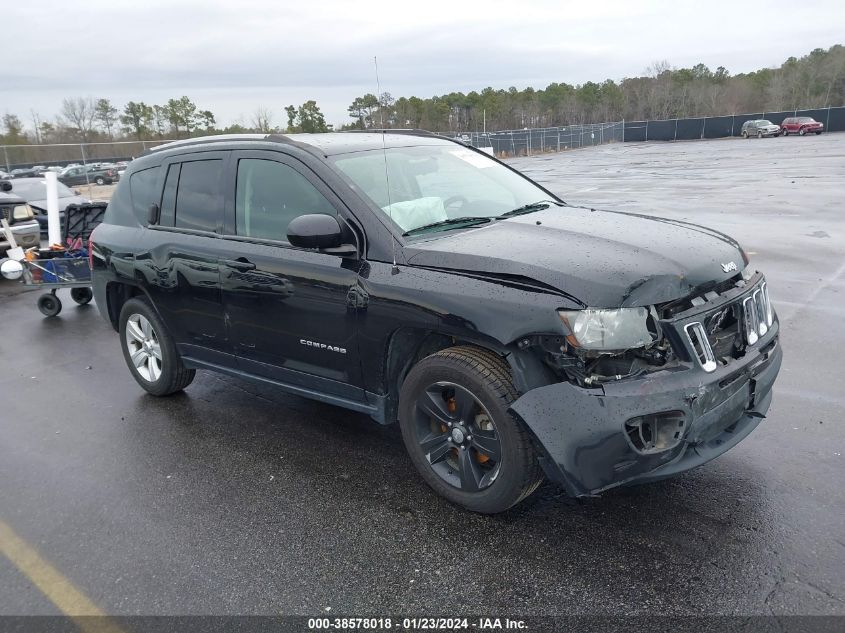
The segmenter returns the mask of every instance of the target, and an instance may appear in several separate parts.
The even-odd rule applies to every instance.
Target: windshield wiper
[[[489,217],[469,216],[464,217],[451,218],[411,229],[403,233],[403,236],[408,236],[426,232],[438,229],[448,230],[454,228],[468,227],[491,222],[493,218]]]
[[[551,200],[544,200],[528,204],[527,204],[497,216],[497,219],[512,217],[546,209],[553,204],[557,206],[563,206],[563,204],[559,202]]]

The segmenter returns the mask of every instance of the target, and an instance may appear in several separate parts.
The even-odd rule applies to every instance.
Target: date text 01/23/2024
[[[393,629],[402,630],[465,630],[471,628],[477,630],[526,630],[526,623],[522,620],[516,619],[483,617],[473,620],[466,618],[423,617],[407,618],[392,618],[388,617],[378,618],[335,617],[337,618],[308,618],[308,630],[389,630]]]

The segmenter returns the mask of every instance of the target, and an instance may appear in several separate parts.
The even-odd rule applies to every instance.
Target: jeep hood
[[[556,207],[491,223],[474,229],[433,233],[430,240],[409,243],[404,250],[408,264],[512,280],[517,279],[552,287],[584,306],[595,307],[643,306],[682,298],[697,288],[728,279],[744,268],[747,260],[737,242],[722,233],[695,224],[648,216],[567,206]]]

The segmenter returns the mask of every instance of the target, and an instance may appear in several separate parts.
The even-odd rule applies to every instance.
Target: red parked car
[[[821,134],[825,126],[811,117],[788,117],[781,123],[781,131],[782,135],[786,136],[790,134],[796,133],[802,136],[809,133]]]

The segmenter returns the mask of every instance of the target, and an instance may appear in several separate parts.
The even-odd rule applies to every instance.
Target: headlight
[[[33,212],[31,208],[28,204],[24,205],[18,205],[14,207],[13,212],[13,219],[17,221],[22,220],[31,220],[34,216]]]
[[[566,338],[571,346],[588,350],[621,350],[643,347],[655,341],[658,335],[648,328],[649,310],[643,306],[635,308],[601,309],[589,309],[568,311],[560,310],[558,314],[568,330]]]

